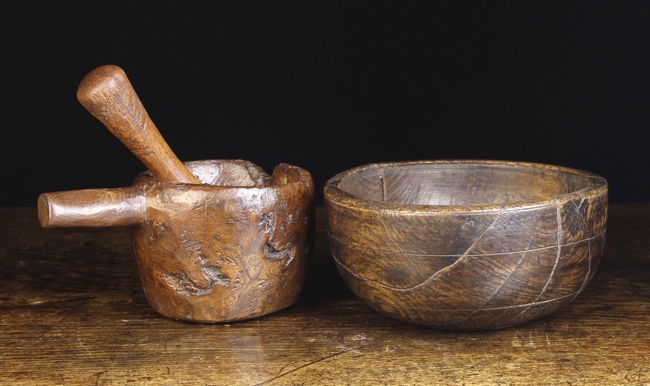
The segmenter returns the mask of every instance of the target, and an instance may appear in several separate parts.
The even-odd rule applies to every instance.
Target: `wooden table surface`
[[[41,229],[37,222],[36,208],[0,208],[0,383],[11,385],[432,385],[440,384],[539,385],[650,385],[650,208],[649,204],[611,204],[605,253],[594,280],[571,304],[550,316],[511,329],[476,332],[446,332],[406,324],[378,314],[356,299],[339,278],[328,250],[321,207],[317,213],[317,243],[309,280],[300,301],[286,310],[254,320],[227,324],[205,325],[175,321],[156,314],[149,307],[141,288],[127,228]]]

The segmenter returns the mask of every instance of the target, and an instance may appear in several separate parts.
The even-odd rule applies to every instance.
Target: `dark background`
[[[35,205],[38,194],[49,191],[128,186],[145,166],[76,101],[76,88],[84,75],[102,64],[116,64],[125,70],[154,122],[182,161],[223,158],[251,160],[269,172],[281,161],[309,169],[317,186],[317,203],[322,204],[322,186],[333,174],[364,163],[421,159],[502,159],[556,164],[595,172],[609,180],[611,202],[649,201],[647,132],[650,124],[650,1],[511,1],[426,1],[416,2],[296,1],[292,2],[220,1],[26,1],[0,2],[0,42],[2,95],[0,156],[3,169],[0,206]]]

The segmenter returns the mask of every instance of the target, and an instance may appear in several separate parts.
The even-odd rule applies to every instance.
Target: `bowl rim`
[[[547,206],[558,206],[572,200],[584,200],[601,196],[607,198],[608,186],[606,179],[599,175],[590,172],[575,168],[543,163],[501,160],[467,159],[446,159],[436,160],[431,159],[427,160],[416,160],[368,163],[348,169],[337,174],[326,181],[323,190],[326,207],[334,203],[362,210],[414,213],[434,213],[445,214],[497,212],[507,210],[513,210],[532,209]],[[591,185],[585,188],[539,200],[519,201],[497,204],[444,205],[407,204],[372,200],[360,197],[343,190],[339,186],[343,179],[355,173],[374,167],[396,167],[414,165],[450,165],[452,164],[471,164],[544,169],[559,172],[569,173],[583,177],[589,180]]]
[[[213,167],[217,165],[230,164],[239,166],[254,170],[260,174],[259,178],[264,181],[258,181],[252,185],[215,185],[202,182],[198,184],[165,180],[157,177],[149,170],[141,171],[135,178],[132,185],[143,185],[149,183],[156,183],[171,188],[182,189],[187,186],[191,186],[194,190],[202,189],[210,191],[247,190],[255,191],[264,190],[268,190],[289,189],[304,186],[308,191],[312,191],[314,188],[313,176],[307,170],[301,167],[285,163],[280,163],[274,166],[273,170],[270,174],[260,166],[250,161],[241,159],[201,159],[182,162],[192,171],[194,167],[203,166],[208,166]],[[282,169],[291,170],[297,173],[297,178],[293,181],[281,181],[271,184],[274,174]]]

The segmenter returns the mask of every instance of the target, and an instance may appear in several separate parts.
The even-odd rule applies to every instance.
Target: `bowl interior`
[[[341,178],[338,188],[356,197],[367,200],[400,204],[425,205],[489,205],[546,200],[559,196],[576,192],[599,184],[599,177],[588,173],[566,168],[552,167],[544,165],[489,162],[464,162],[456,163],[417,162],[411,163],[374,164],[352,170]]]

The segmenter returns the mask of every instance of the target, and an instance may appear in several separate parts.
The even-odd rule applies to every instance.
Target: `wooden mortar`
[[[210,160],[186,162],[188,169],[201,180],[201,184],[178,183],[156,178],[149,172],[141,173],[130,188],[93,189],[41,194],[38,202],[39,218],[43,227],[74,227],[131,226],[132,239],[143,289],[152,308],[161,314],[171,318],[204,323],[226,322],[254,318],[286,308],[298,300],[305,281],[314,240],[313,203],[313,183],[310,174],[302,168],[284,164],[277,165],[271,177],[253,163],[240,160]]]
[[[146,296],[153,309],[170,318],[206,323],[225,322],[253,318],[283,309],[297,301],[305,280],[314,240],[313,180],[306,170],[286,164],[277,165],[271,177],[251,162],[239,160],[211,160],[182,163],[171,150],[150,118],[123,70],[115,65],[105,65],[95,69],[82,80],[77,91],[77,99],[150,169],[139,175],[130,188],[94,189],[41,194],[38,201],[39,219],[43,227],[74,227],[130,226],[140,276]]]

